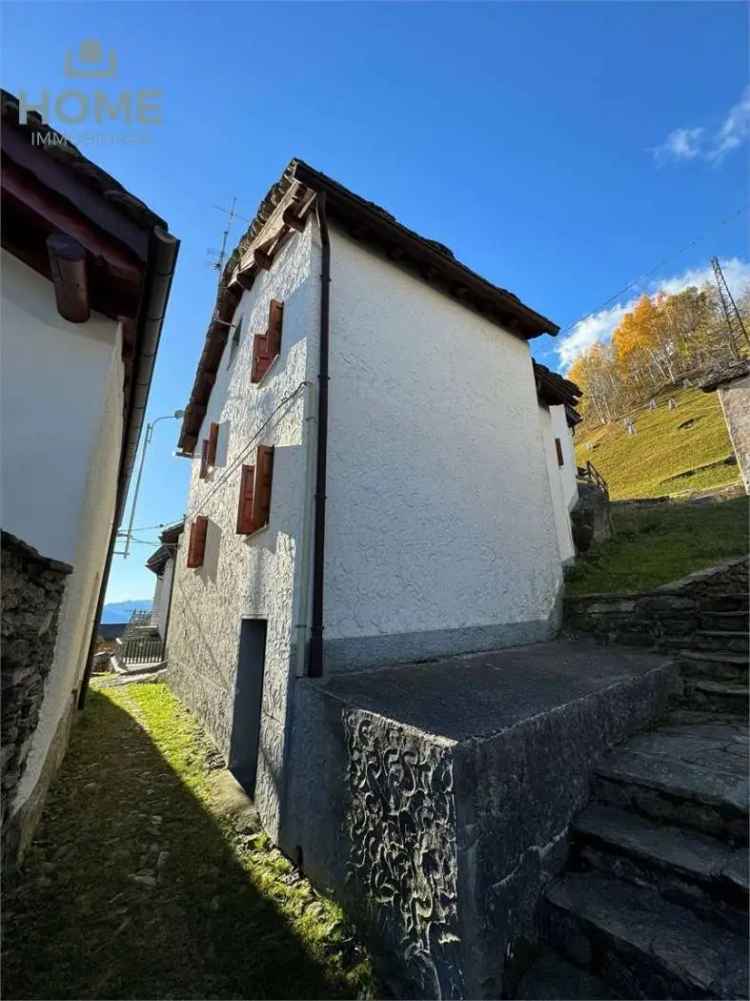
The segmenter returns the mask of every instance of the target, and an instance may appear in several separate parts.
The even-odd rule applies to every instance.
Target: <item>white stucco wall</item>
[[[52,284],[3,251],[2,294],[3,343],[2,386],[3,453],[2,460],[2,526],[39,550],[43,555],[71,563],[74,569],[67,581],[59,622],[53,663],[46,682],[41,713],[14,805],[18,810],[34,790],[60,720],[74,703],[86,658],[114,512],[123,427],[123,372],[120,325],[96,314],[85,324],[70,324],[57,314]]]
[[[332,235],[332,318],[325,615],[326,663],[331,670],[540,639],[554,628],[561,581],[561,567],[530,356],[527,344],[380,257],[337,230]]]
[[[170,685],[200,716],[225,756],[230,746],[241,621],[244,616],[268,619],[261,741],[255,797],[267,830],[276,836],[289,674],[293,669],[298,582],[305,503],[305,434],[315,435],[312,422],[304,423],[305,406],[309,406],[307,332],[316,325],[319,309],[318,252],[309,224],[306,232],[291,239],[275,258],[272,271],[260,273],[251,290],[244,293],[234,318],[243,317],[241,344],[232,359],[229,336],[194,455],[185,527],[177,555],[167,650]],[[270,525],[249,537],[236,535],[241,464],[253,464],[258,443],[275,446]],[[284,302],[283,331],[280,356],[258,386],[250,383],[252,335],[265,332],[271,298]],[[198,513],[209,516],[205,561],[200,569],[188,569],[185,564],[192,518]],[[217,464],[204,481],[199,478],[201,443],[213,421],[220,423]],[[268,420],[268,425],[256,439],[257,430]],[[291,402],[281,402],[296,391]]]
[[[74,564],[78,544],[81,514],[85,501],[91,457],[97,445],[104,404],[105,388],[115,346],[117,323],[95,313],[86,324],[70,324],[57,313],[53,285],[6,251],[2,251],[2,446],[2,527],[27,542],[45,556]]]
[[[574,438],[573,433],[567,422],[565,407],[560,405],[549,407],[553,436],[560,439],[563,453],[564,463],[562,467],[558,466],[558,471],[562,484],[563,497],[568,511],[572,511],[578,499],[578,491],[576,471],[577,470]]]
[[[570,436],[566,425],[562,430],[554,412],[565,408],[558,407],[550,408],[539,406],[538,412],[544,443],[544,449],[554,516],[554,523],[560,558],[563,563],[572,561],[575,557],[575,546],[573,541],[569,502],[570,498],[570,487],[567,472],[571,460],[565,446]],[[556,437],[560,439],[563,450],[564,465],[559,467],[555,442]]]
[[[167,559],[162,573],[156,580],[151,617],[151,625],[157,629],[161,638],[165,639],[169,611],[170,595],[175,564],[173,559]]]

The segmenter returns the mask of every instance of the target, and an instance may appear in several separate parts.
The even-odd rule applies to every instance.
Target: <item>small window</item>
[[[564,464],[564,459],[562,447],[560,439],[556,437],[555,440],[556,453],[557,455],[558,466],[562,467]]]
[[[242,466],[237,522],[237,534],[252,534],[267,525],[270,519],[271,490],[273,469],[273,447],[261,446],[257,448],[255,466]]]
[[[231,366],[239,348],[241,339],[241,330],[244,317],[240,316],[232,331],[230,343],[230,349],[228,361],[228,366]]]
[[[208,474],[209,444],[209,439],[203,439],[202,442],[201,452],[200,469],[199,477],[202,479],[206,478]]]

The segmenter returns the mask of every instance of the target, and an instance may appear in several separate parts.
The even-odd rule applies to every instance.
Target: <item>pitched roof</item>
[[[220,283],[214,316],[209,326],[179,440],[180,446],[187,455],[193,451],[227,336],[228,326],[241,294],[237,283],[240,279],[244,289],[249,288],[257,271],[261,248],[258,243],[265,227],[278,216],[279,207],[284,200],[308,212],[317,193],[325,193],[327,214],[353,236],[387,256],[397,265],[408,270],[422,280],[524,340],[546,333],[554,335],[560,330],[557,325],[525,304],[513,293],[490,282],[457,260],[449,248],[406,227],[382,207],[354,193],[336,181],[298,159],[292,159],[262,200],[248,229],[228,261]],[[286,224],[286,214],[275,246],[280,245],[295,228]]]

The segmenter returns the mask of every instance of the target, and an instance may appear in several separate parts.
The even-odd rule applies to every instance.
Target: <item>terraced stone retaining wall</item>
[[[591,633],[601,642],[647,647],[678,645],[688,645],[693,635],[700,627],[700,610],[704,600],[727,594],[748,592],[748,557],[731,559],[650,591],[635,593],[600,593],[566,597],[564,603],[564,626],[567,631]]]

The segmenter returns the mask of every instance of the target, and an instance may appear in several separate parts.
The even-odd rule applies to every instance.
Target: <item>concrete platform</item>
[[[558,710],[578,700],[639,680],[651,671],[661,669],[671,658],[662,654],[643,654],[629,648],[603,647],[593,641],[557,641],[426,662],[365,670],[348,675],[337,674],[321,684],[329,696],[449,740],[485,739],[536,716]]]
[[[503,981],[536,938],[535,910],[542,888],[564,867],[570,821],[587,801],[592,770],[606,751],[665,712],[668,700],[680,685],[676,666],[666,657],[578,642],[555,642],[301,681],[297,684],[292,733],[292,780],[282,825],[282,848],[302,860],[307,875],[344,902],[366,928],[399,997],[502,997]]]

